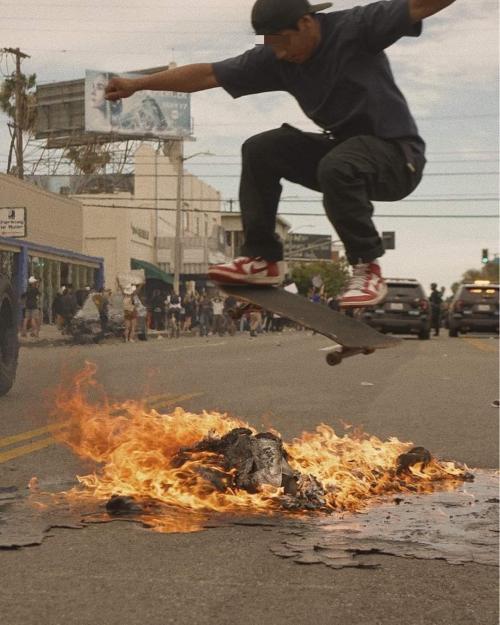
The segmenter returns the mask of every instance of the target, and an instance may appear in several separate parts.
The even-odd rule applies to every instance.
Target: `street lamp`
[[[182,219],[183,169],[183,162],[200,155],[216,156],[210,152],[198,152],[184,158],[183,151],[183,143],[182,139],[179,143],[179,153],[177,159],[177,183],[176,206],[175,238],[174,243],[174,280],[173,287],[175,293],[179,294],[180,280],[180,275],[182,267],[182,252],[181,237]]]

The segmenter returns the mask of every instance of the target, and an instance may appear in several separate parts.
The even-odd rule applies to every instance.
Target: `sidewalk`
[[[71,335],[62,335],[55,325],[44,324],[41,328],[39,338],[35,338],[30,336],[23,337],[19,334],[19,346],[24,348],[72,345],[76,345]],[[167,338],[167,331],[158,331],[148,329],[148,340],[156,340],[158,337]],[[116,337],[103,339],[102,343],[109,343],[115,341],[121,342],[122,339]]]
[[[30,336],[22,337],[19,333],[19,341],[20,347],[39,347],[63,345],[72,343],[71,336],[62,335],[55,325],[43,324],[40,329],[39,338],[35,338]]]

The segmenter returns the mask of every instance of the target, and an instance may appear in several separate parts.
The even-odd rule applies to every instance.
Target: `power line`
[[[374,214],[375,219],[382,218],[395,218],[434,219],[498,219],[498,215],[479,214],[473,215],[462,215],[456,214],[452,215],[430,214]],[[127,210],[145,210],[155,212],[176,212],[176,208],[135,207],[129,206],[119,206],[102,204],[84,204],[84,208],[109,208]],[[283,212],[279,211],[279,215],[286,216],[326,217],[326,213],[296,212]],[[228,211],[221,211],[209,209],[199,209],[198,211],[185,209],[185,212],[213,213],[223,215],[242,215],[239,211],[230,212]]]
[[[399,200],[402,203],[409,203],[432,202],[436,203],[459,202],[484,202],[499,201],[498,197],[487,198],[481,197],[447,198],[424,197],[422,198],[414,198]],[[323,200],[319,198],[311,198],[304,197],[300,198],[283,198],[279,202],[292,203],[322,203]],[[137,201],[176,201],[177,197],[161,197],[159,194],[158,198],[152,197],[132,197]],[[184,202],[218,202],[223,200],[216,198],[199,198],[183,197]],[[131,198],[121,198],[113,197],[113,201],[124,202],[130,201]],[[79,194],[75,194],[72,197],[77,200]]]

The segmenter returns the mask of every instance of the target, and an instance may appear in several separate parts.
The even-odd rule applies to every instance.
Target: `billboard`
[[[331,260],[332,237],[329,235],[321,235],[294,233],[289,233],[286,242],[286,255],[289,260]]]
[[[5,237],[21,238],[27,236],[26,211],[26,207],[6,207],[4,208],[0,208],[0,236]]]
[[[104,99],[105,89],[110,79],[115,76],[132,78],[144,75],[140,73],[117,74],[87,69],[85,81],[85,132],[110,133],[135,137],[151,136],[161,138],[191,136],[191,123],[190,94],[167,91],[140,91],[123,100],[112,102]]]

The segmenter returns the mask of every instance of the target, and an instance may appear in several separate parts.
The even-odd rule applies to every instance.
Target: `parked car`
[[[6,394],[10,389],[14,382],[16,374],[19,348],[17,327],[18,323],[18,305],[11,285],[7,277],[0,275],[0,396]]]
[[[450,303],[448,315],[448,328],[450,337],[457,337],[458,333],[479,332],[499,333],[499,284],[493,284],[488,281],[479,280],[472,283],[461,284]]]
[[[419,339],[426,340],[430,338],[430,303],[421,284],[416,279],[401,279],[386,279],[388,292],[384,300],[375,306],[364,309],[362,320],[379,331],[385,333],[390,332],[394,334],[417,334]]]

